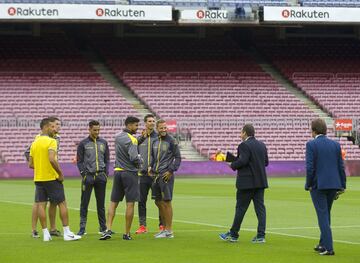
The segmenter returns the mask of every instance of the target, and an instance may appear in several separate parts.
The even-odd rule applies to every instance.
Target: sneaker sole
[[[106,240],[111,239],[111,236],[107,236],[99,238],[99,240],[105,241]]]
[[[64,241],[76,241],[82,239],[80,238],[75,238],[77,239],[73,238],[75,239],[64,239]]]
[[[323,252],[320,252],[319,255],[322,256],[334,256],[335,255],[334,251],[332,254],[326,254],[327,251]]]
[[[223,238],[223,237],[219,235],[219,238],[224,241],[229,241],[231,239],[229,238]]]
[[[75,235],[71,238],[67,239],[64,238],[64,241],[76,241],[81,239],[81,236]]]
[[[143,231],[145,232],[135,232],[135,234],[145,234],[149,232],[147,231]]]

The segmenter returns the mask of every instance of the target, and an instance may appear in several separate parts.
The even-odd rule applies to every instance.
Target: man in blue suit
[[[316,119],[311,122],[312,136],[314,139],[306,143],[306,180],[305,189],[309,191],[317,214],[319,227],[321,232],[319,244],[313,249],[321,255],[334,255],[332,234],[330,225],[331,219],[330,213],[333,201],[337,194],[338,193],[344,191],[346,187],[346,175],[342,158],[340,144],[337,142],[326,138],[327,128],[325,121],[321,119]]]
[[[265,144],[255,138],[255,130],[252,124],[247,124],[242,128],[241,135],[242,143],[238,146],[237,157],[231,164],[231,168],[237,171],[236,187],[237,189],[236,199],[237,199],[234,219],[232,227],[227,233],[223,233],[219,235],[222,240],[232,242],[237,242],[239,235],[238,233],[244,217],[251,201],[253,201],[255,210],[258,220],[257,235],[252,240],[253,243],[265,243],[266,213],[266,209],[264,203],[264,191],[268,186],[267,177],[265,167],[268,166],[268,156]]]

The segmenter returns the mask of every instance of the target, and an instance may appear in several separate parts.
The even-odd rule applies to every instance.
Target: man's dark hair
[[[52,122],[50,118],[47,117],[47,118],[42,119],[40,123],[40,129],[41,129],[45,128],[43,127],[47,125],[51,122]]]
[[[251,136],[255,136],[255,130],[252,124],[245,124],[242,129],[242,131],[246,133],[246,135],[250,137]]]
[[[148,118],[154,118],[156,117],[152,114],[147,114],[144,118],[144,122],[146,122]]]
[[[51,121],[50,122],[60,121],[60,119],[59,118],[54,116],[51,116],[47,118]]]
[[[95,120],[91,120],[89,123],[89,128],[92,128],[94,126],[99,126],[100,125],[99,121]]]
[[[316,133],[317,135],[321,134],[326,135],[327,133],[327,126],[324,120],[319,118],[312,121],[311,126],[312,131]]]
[[[125,121],[125,126],[130,125],[128,124],[137,123],[141,121],[136,117],[132,116],[128,116]]]

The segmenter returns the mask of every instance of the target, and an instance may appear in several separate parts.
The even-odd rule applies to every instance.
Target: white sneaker
[[[76,235],[72,232],[70,232],[66,234],[64,232],[64,241],[75,241],[81,239],[81,236],[77,235]]]
[[[174,236],[173,232],[169,232],[168,230],[165,230],[161,232],[156,235],[155,238],[174,238]]]
[[[158,237],[163,235],[163,233],[167,230],[163,230],[154,235],[155,238],[159,238]]]
[[[43,237],[43,241],[46,242],[53,240],[52,239],[51,235],[49,233],[48,235],[44,235]]]

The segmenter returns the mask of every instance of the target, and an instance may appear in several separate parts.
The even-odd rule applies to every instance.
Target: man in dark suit
[[[321,232],[319,244],[313,249],[321,255],[334,255],[332,235],[330,224],[331,220],[330,213],[333,201],[337,194],[344,191],[346,187],[346,176],[343,163],[340,145],[338,142],[326,138],[327,128],[325,121],[321,119],[314,119],[311,124],[312,134],[313,140],[306,143],[306,180],[305,189],[309,191],[317,214],[319,227]]]
[[[264,201],[264,189],[268,187],[267,177],[265,168],[268,164],[268,156],[265,144],[255,138],[255,130],[252,124],[247,124],[242,128],[241,135],[241,139],[244,141],[238,146],[237,157],[231,164],[231,168],[237,171],[237,177],[236,184],[237,192],[236,196],[237,200],[234,220],[230,231],[219,235],[221,239],[226,241],[235,242],[238,240],[240,227],[246,212],[251,201],[253,201],[258,221],[257,235],[252,240],[253,243],[265,243],[266,211]]]

